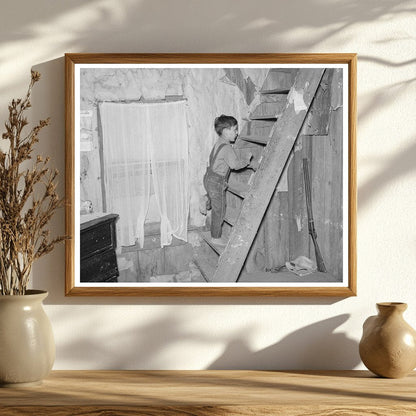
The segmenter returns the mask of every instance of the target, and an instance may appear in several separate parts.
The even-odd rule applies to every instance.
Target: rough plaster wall
[[[200,226],[204,224],[205,218],[199,213],[199,197],[205,193],[202,184],[202,179],[211,148],[216,139],[214,128],[214,118],[221,114],[233,115],[241,121],[242,117],[248,116],[248,107],[241,92],[236,85],[222,81],[225,74],[221,68],[201,69],[203,68],[183,69],[82,69],[80,79],[81,101],[81,111],[91,111],[93,115],[92,125],[93,137],[93,151],[82,154],[87,169],[81,188],[81,198],[91,200],[95,209],[101,211],[101,194],[99,148],[97,128],[97,102],[104,101],[138,100],[142,97],[146,99],[163,99],[168,95],[183,95],[187,100],[187,108],[189,140],[190,214],[190,224]],[[256,75],[256,80],[260,78],[263,71],[255,71],[251,73]]]
[[[166,299],[64,298],[64,251],[62,246],[37,263],[34,269],[33,286],[50,290],[45,309],[52,320],[57,346],[56,369],[121,368],[178,369],[227,368],[361,368],[357,347],[364,319],[375,312],[375,301],[404,301],[410,303],[405,318],[416,328],[416,254],[416,223],[414,214],[416,206],[416,120],[414,116],[416,75],[415,10],[414,0],[301,1],[265,0],[260,2],[223,0],[205,1],[165,0],[116,2],[112,0],[68,1],[39,0],[35,3],[17,0],[2,5],[0,20],[0,120],[5,118],[8,100],[24,93],[31,65],[42,72],[43,79],[36,88],[33,103],[33,118],[52,116],[53,125],[43,132],[39,150],[52,156],[57,167],[64,172],[64,52],[358,52],[358,242],[358,296],[349,299],[297,298],[223,298],[217,299],[195,298]],[[63,231],[64,216],[62,212],[54,219],[53,226],[59,232]],[[60,188],[63,193],[63,177]]]

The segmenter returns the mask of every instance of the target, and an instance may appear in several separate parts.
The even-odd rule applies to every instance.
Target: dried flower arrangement
[[[42,120],[25,135],[24,128],[29,124],[24,114],[27,109],[31,107],[30,98],[33,86],[40,78],[40,74],[32,70],[30,84],[25,98],[12,101],[9,106],[9,117],[5,124],[6,130],[0,142],[0,295],[24,295],[27,287],[33,262],[40,257],[52,251],[55,245],[65,239],[65,235],[50,239],[50,231],[45,228],[57,208],[63,205],[63,199],[59,198],[56,192],[56,180],[58,173],[57,169],[53,171],[48,167],[49,157],[44,158],[38,155],[35,161],[30,168],[23,168],[32,157],[33,147],[38,141],[39,132],[50,123],[50,119]]]

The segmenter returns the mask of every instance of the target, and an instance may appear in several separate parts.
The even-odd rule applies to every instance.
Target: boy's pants
[[[204,179],[204,184],[209,197],[211,201],[211,238],[220,238],[222,233],[222,224],[224,219],[226,206],[225,193],[225,177],[210,171]]]

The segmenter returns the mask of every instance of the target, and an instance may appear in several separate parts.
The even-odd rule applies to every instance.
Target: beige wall
[[[374,305],[378,301],[408,301],[407,320],[416,328],[416,219],[416,131],[415,102],[416,90],[415,7],[413,1],[389,0],[333,1],[233,1],[229,0],[193,1],[76,0],[72,1],[39,0],[35,2],[18,0],[3,3],[0,19],[0,121],[5,119],[8,99],[24,94],[31,66],[42,72],[43,79],[36,89],[33,101],[34,118],[51,116],[54,124],[43,132],[39,150],[51,155],[58,168],[64,171],[64,69],[62,56],[66,52],[358,52],[358,242],[358,297],[346,299],[301,298],[263,299],[222,299],[193,298],[171,299],[64,298],[64,252],[62,246],[37,263],[34,269],[34,286],[51,291],[45,307],[53,323],[57,346],[56,369],[99,368],[199,369],[212,368],[357,368],[361,366],[357,350],[363,319],[376,311]],[[60,213],[54,220],[54,229],[63,233],[64,215]]]

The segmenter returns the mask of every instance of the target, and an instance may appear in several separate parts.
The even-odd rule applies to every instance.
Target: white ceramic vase
[[[49,373],[52,368],[55,358],[55,344],[51,324],[43,308],[42,302],[48,295],[47,291],[33,290],[28,290],[25,295],[10,295],[0,296],[0,386],[5,387],[21,386],[39,384]]]

